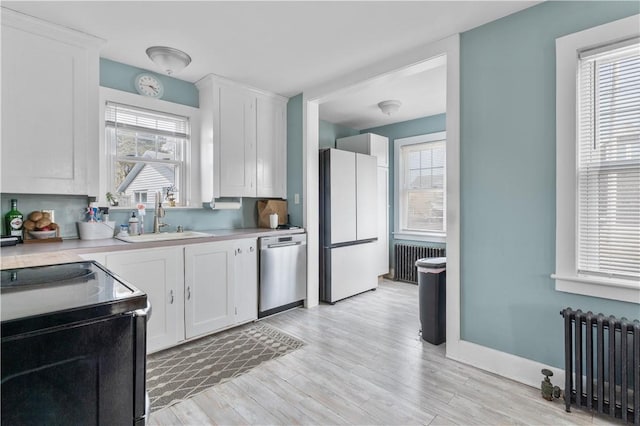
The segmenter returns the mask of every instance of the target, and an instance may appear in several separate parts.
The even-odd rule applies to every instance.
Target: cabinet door
[[[234,290],[235,308],[235,323],[243,323],[257,319],[258,301],[258,280],[257,267],[258,263],[257,252],[257,242],[254,238],[247,240],[237,240],[235,252],[235,270],[236,272]]]
[[[235,278],[235,267],[234,244],[233,240],[220,242],[191,245],[185,247],[185,327],[186,337],[190,338],[212,332],[227,327],[235,322],[234,296],[233,285]]]
[[[255,172],[256,156],[256,96],[244,88],[224,85],[220,85],[218,92],[219,96],[219,116],[220,196],[240,197],[247,196],[256,196]]]
[[[286,105],[281,101],[261,96],[257,97],[257,160],[256,164],[257,192],[258,197],[286,198],[286,190],[285,186],[286,180]]]
[[[388,242],[389,234],[389,193],[388,168],[384,167],[377,167],[378,184],[377,191],[377,201],[378,205],[377,209],[378,217],[377,216],[378,239],[376,243],[376,256],[377,260],[376,264],[378,267],[377,275],[384,275],[389,273],[389,246]]]
[[[106,267],[147,294],[152,309],[147,332],[147,353],[153,352],[173,346],[178,342],[184,339],[183,292],[183,247],[169,247],[163,248],[122,252],[106,255]]]
[[[51,31],[49,23],[41,36],[38,24],[29,19],[29,31],[20,29],[21,15],[3,10],[2,22],[1,133],[1,192],[8,193],[68,194],[97,195],[98,140],[98,50],[81,47],[77,42],[71,43],[56,40],[51,34],[63,36],[66,30]]]
[[[378,166],[388,167],[388,138],[380,135],[373,134],[369,134],[369,154],[377,157]]]

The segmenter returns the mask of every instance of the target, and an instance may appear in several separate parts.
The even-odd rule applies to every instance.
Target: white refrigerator
[[[378,284],[375,243],[378,237],[377,214],[377,159],[373,156],[334,149],[320,150],[320,299],[325,302],[334,303],[339,300],[376,288]]]

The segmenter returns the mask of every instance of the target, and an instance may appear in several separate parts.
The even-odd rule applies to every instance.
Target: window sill
[[[617,279],[570,276],[552,274],[550,277],[556,280],[555,288],[558,291],[595,297],[640,304],[640,282],[636,282]]]
[[[446,235],[439,234],[419,233],[415,233],[409,232],[403,231],[405,232],[393,232],[394,239],[398,239],[412,241],[431,242],[442,243],[446,243]]]

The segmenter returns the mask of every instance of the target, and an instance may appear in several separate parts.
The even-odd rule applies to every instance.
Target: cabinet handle
[[[170,299],[169,303],[172,304],[173,304],[174,300],[174,297],[173,290],[170,290]]]
[[[252,245],[250,248],[250,252],[254,252],[254,248]]]
[[[242,249],[240,248],[238,248],[237,251],[238,254],[241,254],[242,253]]]
[[[188,286],[187,289],[187,300],[190,300],[191,296],[190,286]]]

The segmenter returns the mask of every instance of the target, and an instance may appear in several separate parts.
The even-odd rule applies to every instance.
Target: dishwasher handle
[[[305,242],[299,241],[297,242],[286,242],[282,243],[268,244],[266,247],[267,249],[285,247],[292,246],[296,246],[306,244]]]
[[[260,250],[272,249],[285,247],[306,245],[306,233],[296,234],[274,237],[263,237],[259,239],[259,246]]]

